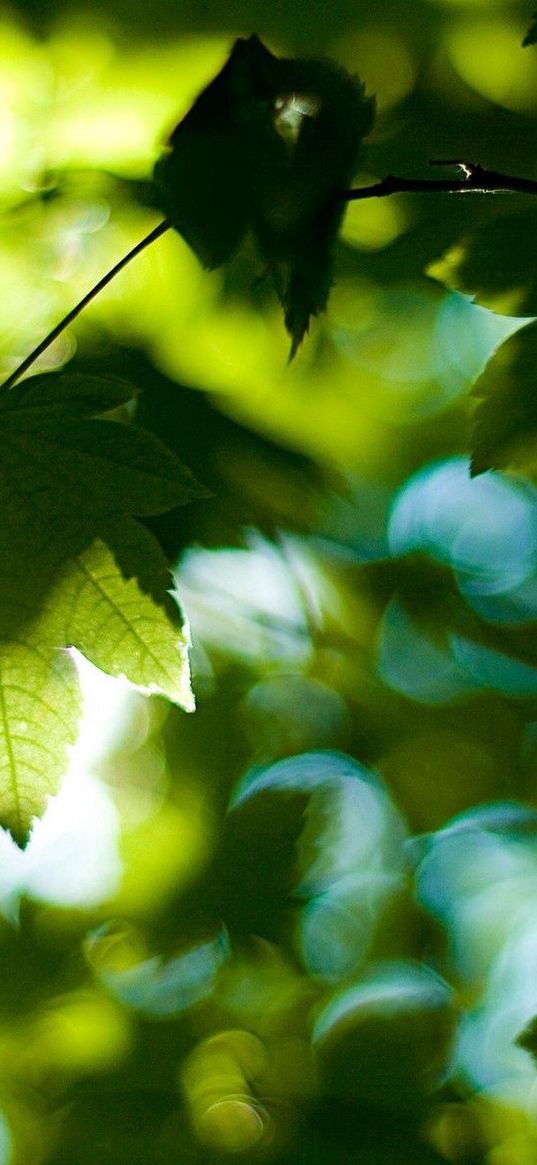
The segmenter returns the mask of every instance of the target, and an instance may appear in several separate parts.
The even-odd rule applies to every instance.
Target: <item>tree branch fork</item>
[[[461,178],[419,179],[389,175],[377,183],[344,191],[338,195],[339,201],[352,202],[404,193],[435,194],[441,193],[462,194],[473,193],[490,194],[502,191],[537,195],[537,180],[522,178],[486,168],[479,164],[460,160],[436,160],[431,162],[432,166],[457,168],[462,174]],[[0,386],[0,390],[11,388],[85,308],[111,281],[128,263],[174,226],[168,219],[164,219],[143,238],[112,267],[55,326],[11,373]]]

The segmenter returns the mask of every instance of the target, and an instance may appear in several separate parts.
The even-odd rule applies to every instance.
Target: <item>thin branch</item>
[[[509,191],[537,195],[537,180],[521,178],[485,168],[478,164],[458,160],[432,161],[431,165],[457,167],[463,174],[463,178],[434,180],[406,178],[390,175],[374,185],[344,191],[337,197],[347,202],[390,196],[397,193],[492,193],[499,191]],[[10,375],[0,387],[0,391],[11,387],[80,313],[100,292],[131,260],[173,226],[167,218],[160,223],[113,266],[47,335]]]
[[[170,221],[166,219],[160,223],[140,241],[111,268],[57,324],[19,365],[0,386],[0,391],[11,388],[15,383],[34,363],[38,358],[73,321],[80,313],[112,280],[127,264],[171,227]]]
[[[537,195],[537,181],[509,175],[493,170],[489,170],[477,164],[458,161],[435,161],[430,164],[438,166],[455,166],[462,170],[464,175],[463,179],[444,179],[436,180],[407,178],[390,175],[374,185],[348,190],[341,193],[340,198],[348,202],[377,197],[384,197],[398,193],[492,193],[500,191],[509,191]]]

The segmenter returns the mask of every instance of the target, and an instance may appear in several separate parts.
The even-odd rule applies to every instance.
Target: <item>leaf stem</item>
[[[168,219],[164,219],[141,240],[114,265],[83,297],[59,322],[15,369],[0,386],[0,391],[11,388],[15,383],[34,363],[38,358],[71,323],[90,302],[99,294],[126,265],[147,247],[167,231],[172,225]]]
[[[457,161],[432,161],[430,165],[443,166],[455,166],[462,170],[464,175],[463,179],[444,179],[436,180],[407,178],[390,175],[374,185],[343,191],[339,196],[341,200],[351,202],[376,197],[384,197],[398,193],[442,193],[493,193],[499,191],[510,191],[537,194],[537,180],[528,179],[507,175],[495,170],[489,170],[479,164],[456,160]]]

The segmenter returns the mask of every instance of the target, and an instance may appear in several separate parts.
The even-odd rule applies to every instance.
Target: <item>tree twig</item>
[[[170,221],[165,219],[154,228],[115,264],[54,327],[16,368],[0,386],[0,391],[11,388],[26,371],[80,313],[112,280],[127,264],[171,227]]]
[[[384,197],[398,193],[492,193],[502,191],[509,191],[537,195],[537,180],[521,178],[485,168],[478,164],[456,160],[430,162],[432,165],[457,167],[463,171],[464,177],[460,179],[442,179],[438,180],[406,178],[390,175],[374,185],[343,191],[339,197],[347,202],[377,197]]]
[[[374,185],[342,191],[338,197],[347,202],[384,197],[399,193],[493,193],[501,190],[537,195],[537,180],[521,178],[485,168],[478,164],[459,160],[431,161],[431,165],[456,167],[464,173],[462,178],[432,180],[408,178],[390,175]],[[77,316],[128,263],[172,226],[168,219],[164,219],[112,267],[43,339],[9,376],[0,387],[0,391],[12,387],[16,382]]]

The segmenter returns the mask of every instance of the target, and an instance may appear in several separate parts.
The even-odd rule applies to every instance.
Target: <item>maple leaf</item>
[[[188,634],[180,608],[169,593],[174,583],[157,541],[131,516],[161,513],[200,494],[200,487],[172,453],[150,434],[121,422],[95,418],[95,414],[124,406],[137,392],[131,385],[113,379],[69,374],[47,374],[32,377],[0,397],[0,503],[3,515],[0,536],[0,820],[20,843],[27,838],[33,817],[43,812],[49,794],[57,791],[76,737],[80,710],[76,672],[65,648],[76,646],[104,671],[125,677],[145,691],[160,692],[189,711],[193,706],[187,659]]]

